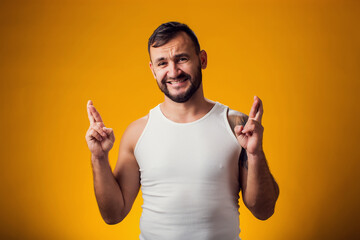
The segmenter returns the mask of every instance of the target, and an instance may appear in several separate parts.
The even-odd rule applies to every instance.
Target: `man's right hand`
[[[106,128],[104,124],[100,115],[95,108],[91,100],[89,100],[87,104],[87,108],[88,116],[90,123],[90,125],[85,137],[89,148],[93,156],[97,158],[102,158],[106,156],[113,146],[115,141],[115,137],[112,128]]]

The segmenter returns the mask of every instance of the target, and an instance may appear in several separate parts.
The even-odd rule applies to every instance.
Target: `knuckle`
[[[92,131],[91,134],[92,137],[96,137],[97,136],[97,132],[96,131]]]
[[[254,118],[249,118],[248,121],[250,123],[252,123],[254,120]]]
[[[92,135],[94,137],[100,136],[99,135],[99,133],[97,131],[93,130]]]

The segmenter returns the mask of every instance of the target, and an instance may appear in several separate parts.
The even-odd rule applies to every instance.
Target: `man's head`
[[[195,48],[196,53],[199,54],[200,50],[200,46],[197,38],[193,31],[185,24],[177,22],[167,22],[169,23],[164,23],[159,26],[153,33],[150,37],[148,41],[148,51],[150,55],[150,48],[152,47],[156,48],[162,46],[168,42],[173,38],[180,32],[184,32],[189,36],[193,43]]]
[[[179,103],[188,101],[199,88],[202,82],[202,78],[201,69],[206,69],[207,59],[206,53],[204,50],[200,51],[200,47],[197,39],[194,33],[187,25],[175,22],[170,22],[161,25],[157,28],[149,39],[148,45],[148,49],[150,57],[150,67],[153,74],[157,81],[160,90],[171,100]]]

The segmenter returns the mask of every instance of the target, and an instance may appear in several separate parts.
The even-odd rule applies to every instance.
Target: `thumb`
[[[236,137],[237,137],[242,134],[241,132],[244,128],[244,126],[242,125],[239,125],[235,126],[234,130]]]

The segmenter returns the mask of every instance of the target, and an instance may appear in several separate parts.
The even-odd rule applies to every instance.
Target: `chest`
[[[187,126],[181,127],[169,125],[164,125],[160,128],[154,127],[149,127],[143,136],[136,153],[136,158],[139,165],[142,184],[145,182],[174,181],[198,181],[202,182],[223,181],[228,181],[231,177],[233,181],[237,181],[238,177],[238,163],[241,148],[227,130],[224,127],[215,125],[211,126]]]

